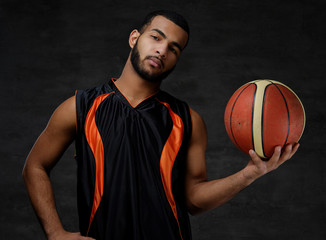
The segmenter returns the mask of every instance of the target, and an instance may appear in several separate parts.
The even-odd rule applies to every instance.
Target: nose
[[[162,59],[165,59],[167,54],[167,51],[168,47],[163,44],[161,44],[161,45],[157,47],[156,52]]]
[[[166,55],[164,51],[158,50],[155,52],[163,59],[165,59]]]

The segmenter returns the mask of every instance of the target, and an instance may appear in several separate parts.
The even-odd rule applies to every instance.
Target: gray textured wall
[[[293,159],[274,172],[257,181],[226,204],[216,209],[191,218],[194,240],[227,239],[326,239],[325,142],[325,126],[324,71],[326,64],[324,17],[326,7],[323,1],[270,1],[264,0],[242,1],[238,0],[220,1],[210,0],[204,1],[182,0],[150,1],[140,0],[82,1],[0,0],[0,70],[1,88],[0,149],[1,153],[0,168],[0,239],[45,239],[31,207],[21,177],[24,160],[37,137],[45,126],[54,109],[65,99],[74,94],[75,89],[87,88],[104,82],[110,77],[118,77],[129,52],[128,35],[148,11],[162,8],[177,10],[187,18],[191,26],[191,39],[176,70],[164,83],[162,87],[176,96],[186,101],[205,118],[209,134],[209,144],[207,154],[208,173],[210,179],[227,176],[239,170],[246,165],[248,157],[235,148],[227,136],[223,121],[224,108],[231,94],[243,84],[254,79],[268,78],[280,81],[291,87],[300,97],[306,109],[307,123],[299,151]],[[52,173],[59,212],[67,229],[77,231],[75,164],[72,145]]]

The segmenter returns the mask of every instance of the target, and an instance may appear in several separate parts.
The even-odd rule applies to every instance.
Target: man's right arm
[[[91,239],[91,238],[82,238],[79,233],[69,233],[64,230],[60,220],[56,209],[52,185],[50,181],[50,172],[66,149],[71,144],[75,137],[76,131],[76,120],[75,97],[71,97],[61,104],[55,111],[51,117],[48,124],[35,143],[27,158],[23,171],[23,177],[31,202],[49,240],[64,239]]]

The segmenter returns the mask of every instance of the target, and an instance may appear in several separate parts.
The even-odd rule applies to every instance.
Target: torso
[[[92,89],[84,91],[77,91],[76,96],[77,120],[78,131],[76,143],[76,157],[78,165],[78,200],[81,232],[97,239],[191,239],[189,222],[184,203],[183,189],[185,157],[186,147],[191,134],[191,121],[188,105],[161,91],[143,101],[136,106],[132,106],[115,85],[112,80],[108,84]]]

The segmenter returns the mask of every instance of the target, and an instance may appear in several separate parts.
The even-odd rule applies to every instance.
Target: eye
[[[158,41],[159,39],[157,36],[153,35],[150,36],[155,40]]]
[[[171,47],[170,46],[170,51],[176,55],[178,54],[177,50],[175,48]]]

